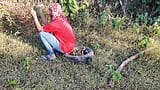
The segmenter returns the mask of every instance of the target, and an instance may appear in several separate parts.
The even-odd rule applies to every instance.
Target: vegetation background
[[[69,90],[115,90],[159,90],[160,86],[160,16],[160,0],[0,0],[0,90],[64,90],[62,89]],[[77,46],[87,46],[91,47],[94,51],[95,55],[91,64],[88,65],[83,63],[75,64],[71,62],[64,57],[60,55],[58,55],[57,59],[52,61],[45,61],[40,57],[43,52],[43,47],[40,42],[38,38],[38,33],[35,27],[33,19],[30,13],[30,8],[34,7],[38,13],[38,8],[35,6],[42,3],[46,6],[44,11],[47,17],[48,4],[52,2],[58,2],[61,4],[66,16],[67,16],[71,23],[75,31],[77,40]],[[144,54],[139,56],[138,58],[128,64],[121,73],[115,73],[115,69],[125,60],[129,57],[137,53],[150,47],[154,47],[155,49]],[[113,88],[109,87],[108,83],[111,78],[114,80],[115,84]]]

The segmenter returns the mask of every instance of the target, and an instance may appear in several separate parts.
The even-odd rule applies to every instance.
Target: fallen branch
[[[138,57],[140,55],[151,50],[155,49],[157,48],[149,48],[136,54],[130,57],[123,61],[121,65],[116,69],[117,70],[115,71],[120,73],[125,66],[131,61],[132,61]],[[114,83],[112,77],[110,81],[109,80],[109,85],[110,87],[114,87]]]

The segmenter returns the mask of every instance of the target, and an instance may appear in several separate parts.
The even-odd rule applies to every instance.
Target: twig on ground
[[[121,65],[116,69],[117,70],[115,71],[120,73],[125,66],[131,61],[132,61],[138,57],[140,55],[151,50],[155,49],[157,48],[149,48],[147,49],[142,51],[130,57],[123,61]],[[114,87],[114,82],[112,78],[111,78],[109,82],[109,86],[112,87]]]

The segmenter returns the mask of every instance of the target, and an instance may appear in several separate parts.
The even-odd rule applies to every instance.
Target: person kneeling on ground
[[[75,36],[75,35],[74,31],[66,17],[63,12],[61,7],[59,3],[51,3],[49,6],[49,13],[51,20],[49,23],[47,20],[44,16],[43,11],[42,13],[43,6],[40,6],[39,11],[40,11],[40,15],[43,23],[45,24],[42,27],[38,20],[36,12],[32,7],[31,11],[31,15],[33,16],[35,23],[35,24],[37,28],[39,32],[40,30],[39,35],[40,39],[45,47],[45,49],[47,52],[47,54],[46,55],[42,55],[43,58],[47,60],[54,59],[56,58],[55,53],[56,52],[58,52],[68,54],[72,52],[75,46],[76,41]]]

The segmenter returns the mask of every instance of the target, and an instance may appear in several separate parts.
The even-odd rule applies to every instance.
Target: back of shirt
[[[72,52],[75,46],[75,42],[76,42],[74,31],[68,21],[66,20],[63,21],[63,20],[56,19],[52,21],[48,24],[43,26],[43,28],[45,32],[50,32],[59,40],[61,49],[66,53],[68,53]]]

